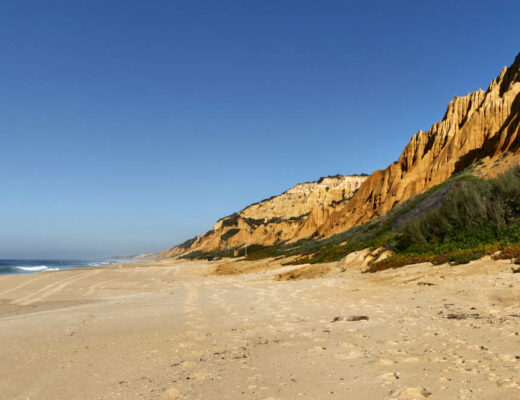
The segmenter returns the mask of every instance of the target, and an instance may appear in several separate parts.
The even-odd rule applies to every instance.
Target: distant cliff
[[[254,244],[271,245],[281,242],[311,235],[316,230],[319,218],[324,209],[334,209],[349,201],[368,176],[343,176],[337,175],[321,178],[317,181],[299,184],[281,194],[251,205],[236,213],[219,220],[211,230],[178,246],[159,254],[160,257],[172,257],[189,251],[198,250],[208,251],[218,249],[241,247],[246,241],[249,245]]]

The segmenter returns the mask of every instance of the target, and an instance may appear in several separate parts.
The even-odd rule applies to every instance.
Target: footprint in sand
[[[190,361],[184,361],[183,363],[182,361],[182,366],[186,368],[192,368],[196,366],[197,364],[197,363]]]
[[[392,397],[388,400],[404,400],[402,399],[416,400],[423,399],[428,397],[433,393],[424,388],[417,388],[411,387],[413,388],[407,388],[400,391],[396,393],[392,393]]]
[[[361,358],[363,355],[364,354],[358,351],[352,351],[348,354],[345,354],[339,353],[335,355],[336,358],[344,360],[348,360],[357,358]]]
[[[202,372],[195,372],[193,375],[194,379],[196,379],[198,381],[206,380],[208,375],[206,373]]]
[[[181,392],[177,389],[172,387],[167,390],[163,398],[166,399],[176,399],[180,398],[181,394]]]
[[[383,366],[389,366],[395,364],[396,362],[391,360],[385,359],[381,359],[378,361],[378,365]]]

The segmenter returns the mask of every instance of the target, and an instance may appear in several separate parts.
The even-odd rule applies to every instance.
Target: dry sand
[[[520,399],[520,274],[512,274],[508,262],[485,260],[455,267],[420,265],[373,274],[361,274],[359,269],[334,269],[326,276],[314,279],[278,281],[274,277],[298,267],[282,267],[246,274],[217,275],[213,272],[218,263],[189,263],[157,262],[0,277],[0,399],[368,399]],[[346,316],[367,315],[369,320],[346,321]]]

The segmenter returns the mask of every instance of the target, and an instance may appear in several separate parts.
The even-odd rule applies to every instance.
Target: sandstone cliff
[[[183,244],[159,254],[160,257],[174,257],[187,251],[199,250],[208,251],[218,249],[241,247],[246,241],[249,245],[253,244],[270,245],[283,241],[292,240],[312,234],[322,221],[318,216],[323,214],[325,209],[333,209],[349,201],[368,176],[338,176],[323,177],[318,181],[299,184],[279,195],[251,205],[238,212],[218,221],[210,231]]]
[[[480,89],[463,97],[456,97],[449,103],[444,118],[425,132],[421,131],[412,136],[398,160],[383,170],[376,171],[369,177],[330,177],[314,182],[297,185],[280,195],[252,205],[239,212],[218,221],[214,228],[205,234],[158,255],[164,257],[170,257],[197,250],[209,250],[241,247],[244,243],[270,245],[283,241],[292,241],[309,236],[326,237],[343,231],[385,214],[396,205],[436,185],[472,165],[478,165],[474,173],[493,175],[518,162],[520,154],[520,53],[511,66],[504,69],[491,83],[486,91]]]
[[[433,125],[427,132],[420,131],[413,136],[396,163],[391,165],[384,170],[374,172],[348,203],[328,212],[328,216],[317,230],[320,236],[328,236],[385,214],[394,206],[442,182],[454,174],[463,170],[477,161],[485,159],[490,173],[494,171],[491,167],[509,164],[518,155],[520,146],[519,130],[520,114],[520,53],[511,67],[503,69],[497,78],[493,80],[486,91],[480,90],[463,97],[455,97],[449,104],[443,120]]]

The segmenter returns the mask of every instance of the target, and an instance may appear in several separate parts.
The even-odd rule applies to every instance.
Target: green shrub
[[[230,238],[237,234],[237,233],[241,230],[237,228],[234,228],[230,229],[220,236],[222,241],[226,241]]]
[[[238,221],[240,218],[239,214],[237,213],[235,213],[231,215],[222,219],[222,227],[233,227],[238,225]]]

